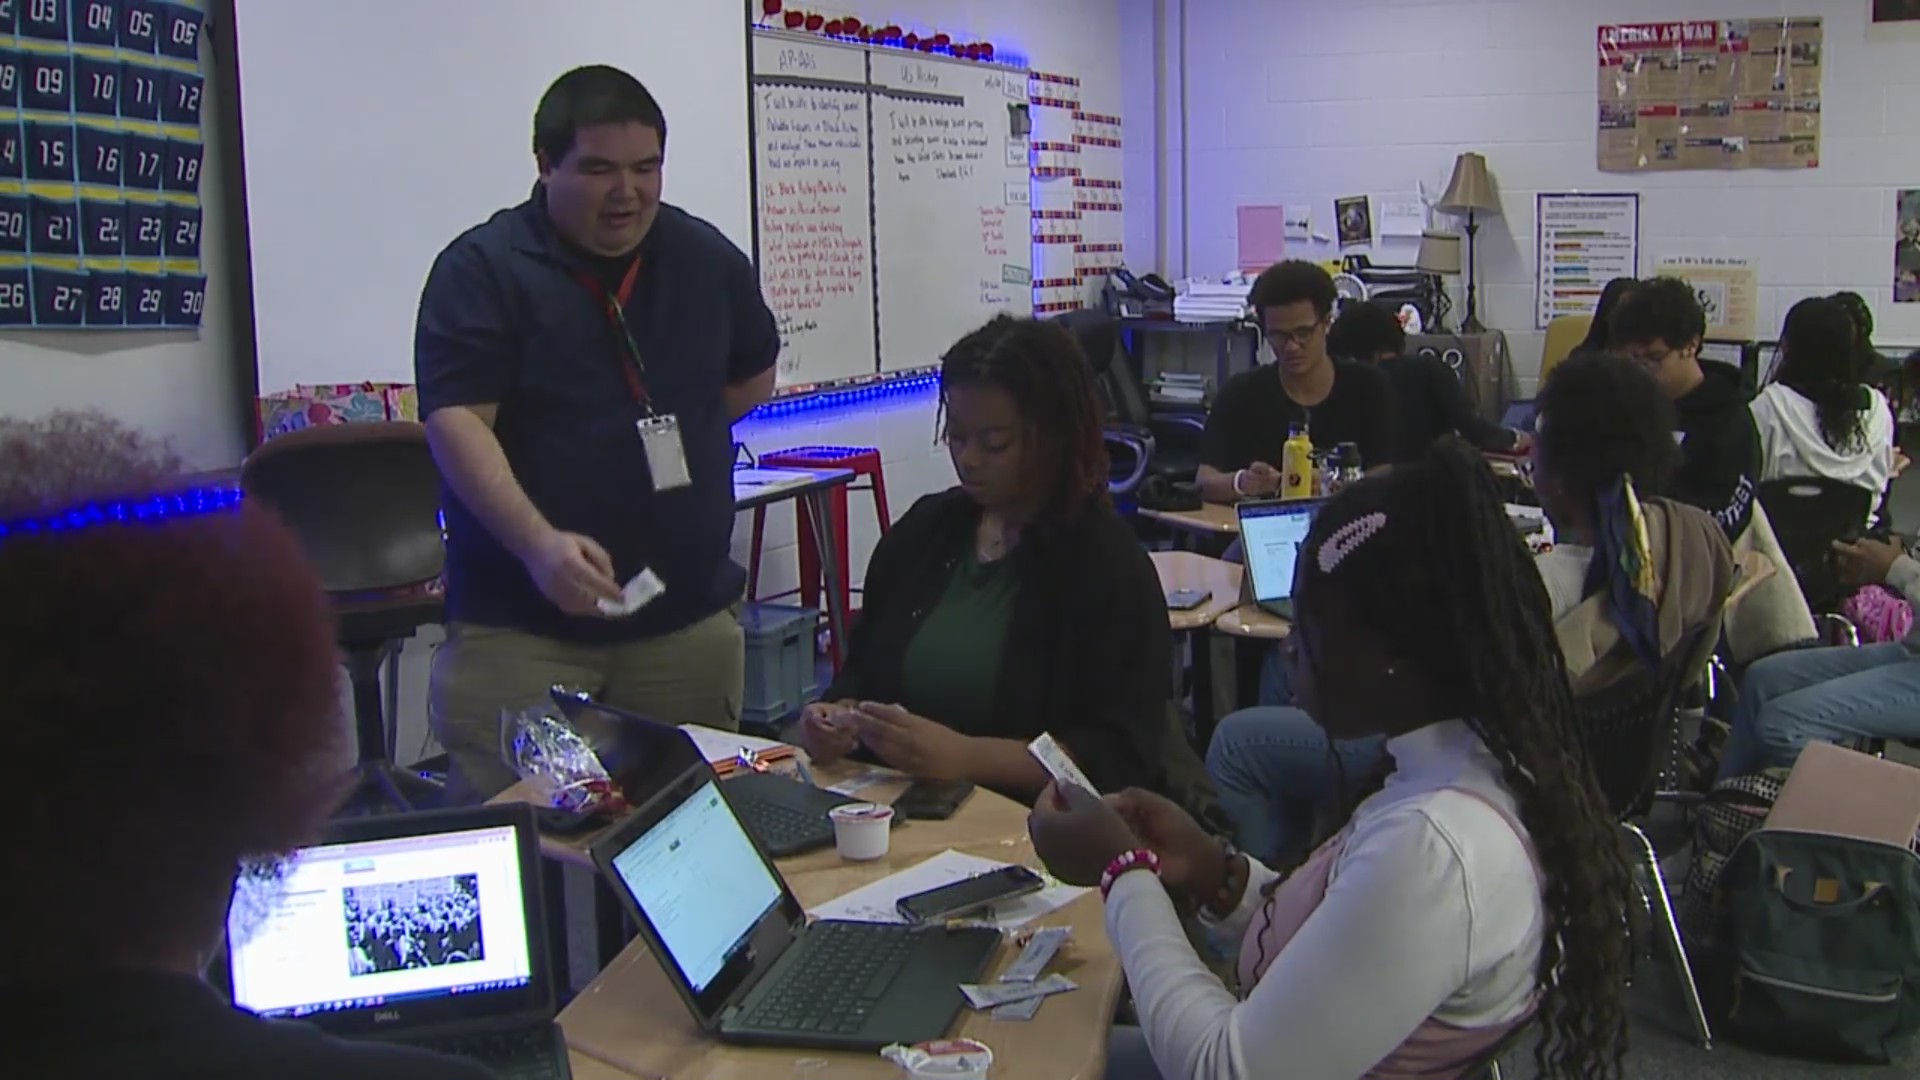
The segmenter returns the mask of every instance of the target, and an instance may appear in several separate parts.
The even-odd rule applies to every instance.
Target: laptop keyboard
[[[758,839],[769,851],[780,852],[830,842],[832,835],[831,824],[822,813],[798,811],[790,807],[755,798],[749,797],[736,800],[735,807],[749,834]]]
[[[476,1061],[489,1067],[505,1080],[564,1080],[569,1075],[560,1056],[559,1045],[550,1026],[498,1032],[475,1033],[420,1041],[414,1044],[426,1049]]]
[[[810,928],[802,940],[802,951],[783,978],[742,1018],[749,1029],[824,1035],[853,1035],[860,1032],[889,986],[906,965],[914,949],[914,936],[897,925],[819,922]]]

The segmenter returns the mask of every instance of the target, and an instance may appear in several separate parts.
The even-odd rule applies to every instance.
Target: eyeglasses
[[[1324,319],[1293,330],[1277,330],[1261,327],[1262,338],[1270,348],[1278,349],[1281,344],[1289,342],[1297,347],[1306,348],[1326,324]]]

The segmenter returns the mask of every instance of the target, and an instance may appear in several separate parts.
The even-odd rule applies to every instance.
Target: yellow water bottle
[[[1289,435],[1283,445],[1281,469],[1282,474],[1281,495],[1282,499],[1302,499],[1312,497],[1314,488],[1313,476],[1314,468],[1312,458],[1313,446],[1306,425],[1294,422],[1290,427]]]

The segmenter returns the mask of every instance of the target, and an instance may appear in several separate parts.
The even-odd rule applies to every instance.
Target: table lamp
[[[1452,308],[1443,282],[1446,276],[1460,274],[1462,269],[1462,239],[1459,235],[1426,231],[1422,234],[1415,267],[1431,278],[1433,327],[1435,332],[1445,332],[1447,316]]]
[[[1484,156],[1478,153],[1467,152],[1458,155],[1448,186],[1435,208],[1441,211],[1465,216],[1467,301],[1463,332],[1478,333],[1486,330],[1477,317],[1477,284],[1475,270],[1475,251],[1479,214],[1496,215],[1500,212],[1498,199]]]

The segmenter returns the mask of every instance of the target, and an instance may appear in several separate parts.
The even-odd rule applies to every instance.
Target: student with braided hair
[[[1427,458],[1346,488],[1318,514],[1296,565],[1293,683],[1306,710],[1334,739],[1385,736],[1393,771],[1305,863],[1285,876],[1215,840],[1166,800],[1132,790],[1102,799],[1072,786],[1044,790],[1028,821],[1035,849],[1059,877],[1105,889],[1107,930],[1125,969],[1142,1026],[1114,1031],[1108,1079],[1456,1077],[1531,1019],[1543,1029],[1536,1057],[1542,1076],[1595,1080],[1621,1076],[1627,1034],[1622,998],[1631,960],[1624,921],[1631,892],[1611,817],[1584,756],[1542,580],[1506,515],[1493,478],[1474,452],[1456,441],[1438,444]],[[1241,940],[1238,994],[1210,971],[1183,931],[1177,900],[1197,905],[1221,934]]]

